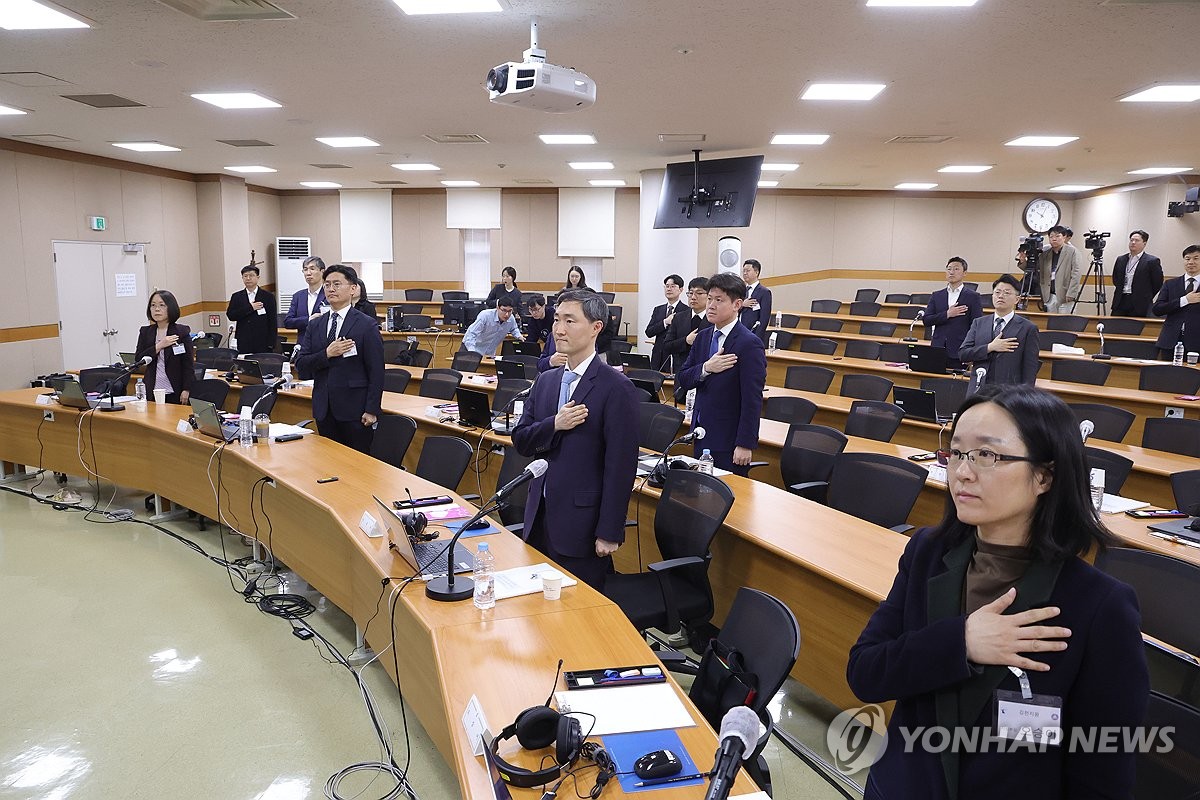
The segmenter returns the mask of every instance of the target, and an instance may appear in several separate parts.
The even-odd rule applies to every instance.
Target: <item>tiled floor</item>
[[[0,492],[0,708],[0,797],[45,800],[200,798],[207,800],[294,800],[321,796],[328,776],[353,763],[378,760],[382,753],[355,682],[342,666],[329,663],[314,643],[296,639],[288,622],[262,613],[231,586],[224,569],[154,528],[132,522],[88,523],[78,511],[60,511],[8,492]],[[411,713],[408,718],[410,748],[406,748],[396,687],[376,663],[362,670],[402,765],[411,751],[410,780],[421,800],[451,800],[459,795],[456,780]],[[776,702],[781,726],[824,752],[825,725],[838,710],[791,684]],[[778,798],[840,798],[795,757],[773,744],[768,752]],[[354,626],[347,616],[295,581],[288,590],[305,593],[320,606],[308,621],[345,654],[353,648]],[[379,797],[391,786],[384,778],[362,774],[342,783],[341,796]],[[222,546],[213,526],[206,533],[181,520],[166,525],[218,556]],[[111,506],[142,510],[142,494],[118,492]],[[249,555],[239,536],[225,537],[230,559]],[[89,507],[96,494],[89,485],[71,480]],[[35,489],[43,497],[58,489],[49,478]],[[99,506],[104,509],[112,489],[105,486]],[[10,485],[28,491],[35,480]]]

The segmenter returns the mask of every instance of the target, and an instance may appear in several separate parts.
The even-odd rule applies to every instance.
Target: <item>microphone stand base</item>
[[[1100,353],[1099,354],[1095,354],[1090,357],[1093,359],[1104,360],[1108,360],[1112,358],[1109,354]]]
[[[126,407],[122,404],[111,404],[109,405],[101,404],[97,406],[99,411],[104,412],[111,412],[124,411]]]
[[[439,577],[431,580],[426,584],[425,593],[427,597],[435,601],[444,602],[450,602],[464,600],[473,596],[474,590],[474,582],[469,578],[455,576],[453,587],[450,586],[448,577]]]
[[[915,343],[919,341],[916,337],[905,337],[899,340],[905,343]]]

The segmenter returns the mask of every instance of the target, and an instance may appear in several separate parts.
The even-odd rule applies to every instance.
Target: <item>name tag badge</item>
[[[186,352],[185,345],[181,343],[176,343],[172,348],[173,354],[178,355],[182,355]]]
[[[350,349],[343,354],[343,357],[349,357],[356,356],[357,352],[356,345],[352,342]]]
[[[1030,742],[1035,745],[1060,745],[1062,741],[1062,697],[1031,694],[1024,697],[1022,692],[997,690],[995,712],[997,735],[1009,740]]]
[[[257,309],[257,314],[260,315],[266,315],[266,310],[264,306],[263,308],[261,308]]]

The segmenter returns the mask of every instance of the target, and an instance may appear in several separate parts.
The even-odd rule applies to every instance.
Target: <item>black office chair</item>
[[[776,349],[787,350],[791,349],[795,339],[795,334],[787,331],[777,330],[773,330],[770,334],[776,337],[775,342]]]
[[[282,364],[286,360],[282,355],[275,353],[257,353],[244,356],[245,359],[256,362],[259,366],[260,374],[267,378],[280,376],[282,373]]]
[[[911,320],[916,318],[918,314],[924,310],[924,306],[918,306],[908,305],[897,310],[897,318],[904,320]]]
[[[807,424],[811,422],[817,410],[816,404],[806,398],[787,396],[770,396],[765,400],[762,418],[791,424]]]
[[[906,364],[908,361],[908,345],[901,342],[883,342],[881,344],[879,360],[890,363],[899,363]]]
[[[1067,405],[1074,414],[1077,421],[1081,423],[1085,420],[1089,420],[1093,423],[1094,427],[1091,437],[1105,441],[1121,443],[1135,420],[1135,415],[1126,409],[1097,403],[1071,403]]]
[[[198,363],[194,363],[193,368],[195,380],[200,380],[206,378],[207,368],[204,364]]]
[[[801,352],[813,353],[827,355],[832,355],[836,352],[837,346],[837,342],[831,339],[816,337],[811,337],[803,340],[799,348]]]
[[[213,378],[193,381],[189,394],[190,399],[202,400],[213,403],[219,409],[223,408],[230,389],[229,384],[220,379]]]
[[[205,350],[195,351],[195,361],[202,364],[211,369],[223,371],[228,371],[232,369],[233,361],[239,357],[237,351],[229,348],[213,347]]]
[[[277,400],[277,391],[272,389],[269,384],[242,386],[239,398],[238,405],[242,407],[249,406],[253,409],[255,415],[264,414],[269,416]]]
[[[413,352],[413,365],[422,368],[428,368],[432,361],[434,354],[430,351],[419,349]]]
[[[928,477],[928,471],[922,466],[901,458],[885,454],[861,452],[842,452],[836,457],[829,483],[827,504],[831,507],[873,523],[900,532],[910,530],[907,519]]]
[[[873,341],[856,340],[846,341],[844,352],[845,358],[856,358],[870,360],[878,360],[882,351],[882,347],[881,343]]]
[[[809,320],[809,330],[815,330],[833,332],[840,332],[845,324],[843,320],[819,318],[813,318]]]
[[[425,330],[431,327],[432,323],[432,319],[429,315],[421,314],[405,314],[399,322],[398,327],[400,331],[418,331]]]
[[[215,332],[209,332],[203,336],[210,341],[211,347],[216,348],[220,347],[223,339],[223,334]]]
[[[980,294],[981,301],[981,305],[983,309],[993,309],[993,304],[992,297],[990,292]]]
[[[1200,709],[1156,691],[1150,691],[1146,715],[1142,725],[1144,730],[1173,730],[1170,749],[1154,746],[1145,748],[1137,757],[1134,800],[1163,800],[1168,797],[1192,800],[1200,796],[1200,782],[1196,768],[1200,760]]]
[[[512,378],[500,378],[497,382],[492,404],[493,411],[504,411],[516,395],[532,386],[532,381]]]
[[[456,396],[456,391],[462,380],[461,373],[453,369],[427,369],[423,374],[418,392],[420,396],[443,400],[453,400]]]
[[[1054,331],[1059,331],[1080,332],[1084,331],[1089,321],[1089,317],[1065,314],[1053,314],[1048,317],[1045,326],[1047,330]]]
[[[1200,370],[1192,367],[1180,366],[1169,364],[1143,366],[1140,372],[1139,389],[1143,391],[1150,391],[1192,395],[1200,391]]]
[[[897,327],[897,323],[878,322],[864,322],[859,324],[859,334],[865,336],[876,336],[889,338],[895,335],[895,331]]]
[[[1155,341],[1149,340],[1123,340],[1107,339],[1105,349],[1107,354],[1117,357],[1153,360],[1158,358],[1158,351]]]
[[[1070,347],[1074,347],[1077,339],[1077,334],[1072,332],[1059,330],[1047,330],[1038,332],[1039,348],[1044,351],[1048,351],[1052,350],[1054,344],[1060,344]]]
[[[608,304],[612,304],[615,300],[615,293],[613,292],[600,291],[596,293]]]
[[[630,574],[618,573],[607,575],[603,593],[621,608],[637,630],[642,631],[652,627],[669,634],[677,632],[681,625],[690,632],[708,626],[714,609],[708,571],[712,556],[710,546],[734,502],[733,491],[719,478],[693,471],[668,469],[655,514],[654,523],[655,541],[664,560],[648,565],[646,572]]]
[[[784,387],[789,389],[822,393],[827,392],[835,376],[834,370],[814,365],[797,365],[788,367],[785,373]]]
[[[1085,446],[1085,458],[1088,469],[1103,469],[1105,474],[1104,489],[1105,493],[1112,495],[1119,495],[1124,483],[1127,479],[1134,465],[1132,460],[1121,455],[1101,448]]]
[[[831,299],[811,300],[810,311],[816,313],[822,313],[835,314],[839,312],[842,305],[841,301]]]
[[[915,305],[925,306],[931,301],[931,293],[913,293],[910,297],[910,302]]]
[[[621,366],[620,354],[632,352],[633,344],[624,339],[613,339],[610,343],[607,351],[604,355],[608,364],[612,366]]]
[[[473,450],[470,444],[461,438],[450,436],[430,436],[425,439],[414,472],[418,476],[451,491],[456,491],[471,460]]]
[[[1110,317],[1102,320],[1105,334],[1118,335],[1138,336],[1142,335],[1145,325],[1143,321],[1139,319],[1119,317]]]
[[[405,299],[408,301],[425,302],[432,301],[433,297],[433,290],[428,288],[411,288],[405,290]]]
[[[882,306],[878,302],[857,300],[850,304],[850,314],[854,316],[866,316],[875,317],[879,315]],[[875,292],[876,296],[878,295],[878,290],[870,290]]]
[[[507,495],[504,504],[497,513],[501,521],[509,531],[520,535],[523,530],[523,524],[530,484],[526,482]],[[498,472],[495,489],[497,490],[518,476],[536,458],[532,456],[522,456],[514,446],[505,446],[503,456]]]
[[[894,382],[881,376],[862,374],[845,374],[842,379],[839,395],[862,400],[885,401],[891,393]]]
[[[829,478],[834,466],[835,457],[845,449],[848,439],[841,432],[827,426],[808,424],[792,424],[786,435],[780,457],[780,472],[783,485],[790,492],[817,502],[825,502]]]
[[[1141,614],[1141,631],[1161,641],[1189,653],[1200,652],[1200,622],[1180,598],[1195,597],[1200,590],[1200,566],[1171,556],[1135,548],[1111,547],[1098,553],[1095,562],[1097,568],[1131,586],[1136,591]]]
[[[467,291],[455,290],[447,290],[442,292],[442,301],[454,301],[469,300],[469,294]]]
[[[397,305],[400,310],[402,316],[413,315],[419,315],[424,313],[424,304],[420,302],[405,302]]]
[[[193,340],[193,346],[194,350],[209,349],[215,346],[213,342],[204,335]]]
[[[452,363],[452,369],[461,372],[477,372],[482,359],[482,354],[473,351],[465,350],[460,350],[454,356]]]
[[[682,411],[671,406],[651,402],[638,404],[638,441],[640,447],[657,452],[664,452],[674,440],[683,424],[684,415]]]
[[[1143,447],[1194,457],[1200,458],[1200,420],[1173,418],[1148,418],[1144,426],[1142,442]]]
[[[846,419],[845,430],[847,436],[856,436],[886,442],[890,442],[905,415],[903,409],[891,403],[881,401],[857,400],[852,403]]]
[[[965,287],[970,289],[973,291],[978,291],[979,285],[977,282],[968,282],[964,281],[963,284]]]
[[[880,290],[876,289],[857,289],[854,299],[854,302],[875,302],[878,298],[880,294]],[[851,314],[856,313],[852,311]]]
[[[416,421],[408,417],[394,414],[383,414],[377,419],[378,424],[373,437],[370,452],[372,457],[398,468],[403,468],[404,457],[417,431]]]
[[[110,367],[95,367],[80,369],[78,376],[80,387],[84,393],[95,392],[110,393],[117,396],[126,394],[129,379],[124,370]]]
[[[921,380],[920,389],[927,391],[933,391],[935,395],[935,409],[938,416],[944,419],[948,419],[954,417],[965,401],[967,392],[970,382],[959,378],[925,378]]]
[[[794,329],[799,327],[800,321],[800,317],[796,314],[782,313],[781,316],[782,327]]]
[[[911,301],[911,295],[903,293],[890,293],[885,295],[884,299],[884,303],[895,304],[909,304]]]
[[[412,375],[409,371],[402,368],[394,367],[384,369],[383,378],[383,385],[384,391],[392,392],[400,394],[405,392],[411,380]]]
[[[1200,503],[1200,469],[1175,472],[1171,476],[1172,490],[1176,508],[1190,513],[1194,506]]]
[[[1056,360],[1052,363],[1051,374],[1051,379],[1057,381],[1064,381],[1098,386],[1105,384],[1111,371],[1111,365],[1104,361],[1088,360]]]
[[[663,384],[665,380],[664,374],[656,370],[634,368],[625,370],[625,376],[631,380],[643,381],[649,383],[653,386],[654,393],[660,397]]]
[[[397,360],[401,353],[408,351],[410,346],[408,342],[400,339],[383,339],[383,355],[385,364],[397,363]]]

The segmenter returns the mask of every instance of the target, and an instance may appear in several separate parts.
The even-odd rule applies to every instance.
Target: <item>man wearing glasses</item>
[[[358,278],[348,268],[339,264],[328,267],[323,274],[325,295],[331,310],[310,322],[302,338],[296,363],[300,378],[314,380],[312,395],[313,414],[319,434],[364,453],[370,453],[376,423],[381,412],[384,366],[382,340],[377,321],[351,306],[352,288]]]
[[[1039,364],[1039,331],[1031,321],[1014,314],[1020,291],[1020,282],[1005,273],[992,284],[993,314],[980,317],[972,322],[958,354],[959,361],[972,363],[973,372],[968,393],[972,393],[984,384],[1035,384]]]

